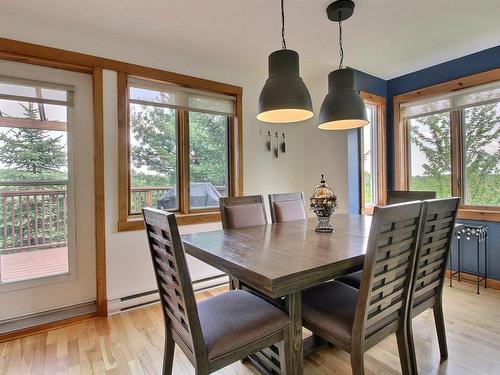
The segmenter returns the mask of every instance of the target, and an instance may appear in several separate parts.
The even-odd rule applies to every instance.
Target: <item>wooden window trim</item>
[[[139,215],[129,215],[130,168],[129,137],[128,80],[129,72],[118,72],[117,82],[118,104],[118,200],[119,213],[118,231],[144,230],[143,218]],[[176,79],[174,83],[204,91],[217,92],[232,95],[235,99],[235,113],[229,123],[229,176],[228,187],[230,195],[234,196],[243,195],[242,121],[242,88],[234,86],[230,89],[223,84],[199,81],[194,86],[190,80],[183,81],[181,76]],[[219,209],[206,209],[201,212],[194,212],[186,213],[189,209],[189,201],[188,188],[185,178],[181,177],[178,182],[179,189],[182,193],[179,202],[180,213],[176,214],[178,225],[186,225],[221,221]],[[187,167],[188,144],[186,135],[179,137],[180,141],[179,150],[179,176],[186,176],[188,172]],[[156,80],[161,82],[172,83],[172,81],[161,81],[157,79],[157,75],[150,75],[146,69],[139,78]],[[183,126],[179,126],[185,123],[181,117],[185,115],[182,110],[178,119],[178,133],[187,131]],[[217,90],[224,85],[225,91]]]
[[[362,91],[360,91],[360,95],[365,103],[375,106],[377,109],[377,177],[376,185],[377,183],[377,203],[382,205],[386,203],[387,187],[387,175],[386,144],[386,98],[381,96]],[[373,207],[365,207],[363,189],[364,185],[363,162],[360,157],[360,190],[361,188],[360,200],[361,214],[373,214]],[[362,139],[360,136],[360,147],[362,147]]]
[[[394,181],[396,190],[408,190],[409,186],[408,175],[408,138],[407,129],[400,113],[400,108],[402,104],[432,96],[451,92],[500,80],[500,68],[495,69],[483,72],[412,91],[393,97],[394,121],[394,168],[395,176]],[[462,164],[460,159],[462,154],[460,148],[461,142],[458,141],[462,135],[456,130],[460,127],[454,125],[463,120],[452,112],[450,123],[452,142],[452,194],[456,196],[461,196],[461,191],[456,182],[462,174],[461,167]],[[457,217],[461,219],[500,222],[500,207],[465,205],[461,205]]]

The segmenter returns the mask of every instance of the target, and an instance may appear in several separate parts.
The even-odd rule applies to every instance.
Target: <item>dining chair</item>
[[[219,201],[222,225],[223,229],[235,229],[259,225],[263,225],[268,223],[263,196],[261,195],[254,195],[250,196],[232,197],[220,198]],[[240,289],[240,281],[230,276],[229,277],[229,285],[231,290],[236,289]]]
[[[162,375],[172,374],[175,344],[179,347],[196,369],[196,374],[203,375],[211,373],[276,343],[280,348],[280,365],[286,369],[291,362],[288,346],[290,319],[284,312],[253,295],[241,290],[230,291],[196,303],[182,242],[174,214],[146,207],[143,211],[145,225],[164,317],[165,331],[165,343]]]
[[[387,205],[408,202],[418,200],[436,199],[437,195],[435,191],[408,191],[398,190],[387,190]]]
[[[442,296],[448,259],[460,200],[459,198],[448,198],[424,201],[424,217],[417,252],[415,269],[410,297],[410,306],[409,311],[410,321],[408,325],[408,338],[413,344],[412,319],[432,307],[441,358],[446,359],[448,355],[446,335],[442,300]],[[415,352],[411,350],[410,357],[414,374],[417,374],[417,365]]]
[[[411,374],[410,353],[410,341],[407,336],[408,313],[411,285],[416,255],[416,250],[421,223],[421,202],[408,203],[383,207],[375,207],[367,247],[363,268],[364,272],[359,290],[335,280],[310,289],[303,293],[303,326],[315,334],[350,353],[352,370],[354,375],[364,374],[364,353],[392,333],[396,333],[399,355],[403,374]]]
[[[219,200],[222,223],[223,229],[234,229],[267,224],[268,222],[263,197],[262,195],[253,195],[251,196],[232,197],[220,198]]]
[[[300,191],[295,193],[291,193],[269,194],[269,204],[272,223],[281,223],[298,220],[303,220],[307,218],[304,206],[304,194]]]

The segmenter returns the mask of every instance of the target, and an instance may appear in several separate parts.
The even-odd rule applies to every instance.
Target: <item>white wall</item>
[[[304,171],[305,191],[306,197],[310,196],[314,188],[320,182],[321,174],[324,174],[328,184],[338,196],[339,204],[337,212],[348,213],[347,148],[347,131],[325,131],[317,128],[317,117],[323,100],[327,92],[327,76],[320,77],[308,83],[308,87],[313,100],[314,108],[316,114],[314,123],[308,126],[307,131],[304,132]]]
[[[243,87],[243,116],[244,184],[245,194],[267,194],[271,192],[304,191],[308,196],[319,181],[320,174],[325,173],[329,182],[338,192],[341,202],[340,211],[347,211],[347,187],[346,134],[318,131],[314,120],[302,123],[278,126],[261,123],[255,119],[258,95],[266,77],[267,56],[263,56],[262,65],[252,71],[242,70],[237,66],[226,66],[223,61],[207,61],[195,51],[189,51],[190,55],[171,49],[159,49],[142,41],[136,41],[109,34],[103,35],[96,31],[79,29],[66,24],[59,24],[30,19],[30,27],[20,27],[15,18],[5,15],[0,21],[0,33],[3,37],[110,58],[228,83]],[[104,75],[105,177],[106,229],[106,243],[108,300],[155,288],[144,232],[138,231],[117,233],[118,214],[117,144],[116,73],[106,70]],[[265,135],[268,129],[279,134],[285,130],[287,142],[287,153],[276,159],[270,153],[265,151]],[[326,76],[325,79],[306,83],[310,88],[317,112],[326,91]],[[213,274],[214,270],[196,261],[189,262],[194,280]],[[183,233],[219,228],[220,223],[181,227]]]

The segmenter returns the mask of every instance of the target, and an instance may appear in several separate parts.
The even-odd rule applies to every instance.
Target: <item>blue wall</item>
[[[495,47],[414,72],[386,81],[356,70],[357,89],[386,97],[387,109],[387,135],[388,189],[393,188],[393,157],[394,153],[393,144],[393,97],[400,94],[422,88],[493,69],[500,68],[500,45]],[[360,213],[359,152],[358,148],[359,142],[356,129],[348,132],[348,163],[349,171],[348,175],[349,183],[349,212]],[[487,224],[489,233],[488,270],[489,278],[500,280],[500,223],[473,221],[462,221],[466,223],[475,224]],[[475,241],[464,241],[462,251],[462,269],[466,271],[476,271],[476,254]],[[453,266],[456,268],[457,250],[456,241],[452,249],[454,258]],[[483,270],[484,258],[481,250],[481,270]]]

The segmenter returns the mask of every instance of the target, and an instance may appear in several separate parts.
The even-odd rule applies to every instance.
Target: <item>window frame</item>
[[[364,102],[376,108],[377,125],[376,132],[376,154],[372,160],[376,160],[377,169],[376,182],[376,189],[375,205],[382,205],[386,203],[387,187],[386,134],[386,98],[381,96],[362,91],[360,91],[360,95]],[[365,206],[364,197],[364,172],[363,153],[364,149],[363,144],[362,127],[358,131],[360,182],[360,208],[361,214],[365,214],[372,215],[374,206]]]
[[[493,82],[500,81],[500,68],[495,69],[416,90],[393,97],[394,119],[394,181],[396,190],[409,190],[409,137],[407,123],[401,116],[401,104],[433,96]],[[463,197],[463,181],[462,152],[463,138],[461,133],[462,127],[462,111],[455,110],[450,112],[451,159],[451,186],[452,196]],[[461,203],[458,214],[458,218],[462,219],[488,221],[500,222],[500,206],[465,205]]]
[[[169,84],[175,84],[198,90],[233,96],[235,100],[234,116],[229,118],[228,123],[229,127],[228,146],[229,159],[228,178],[228,196],[235,196],[243,195],[242,123],[242,88],[217,82],[196,79],[196,85],[192,81],[192,77],[177,75],[174,82],[159,80],[145,74],[140,76],[134,75],[132,77]],[[130,145],[129,98],[128,73],[118,72],[117,80],[118,102],[118,208],[119,212],[118,231],[142,230],[144,226],[142,215],[129,213],[130,195]],[[178,197],[179,207],[175,214],[179,225],[197,224],[221,221],[219,208],[196,209],[189,211],[189,145],[188,110],[178,110],[177,115],[178,159]]]

